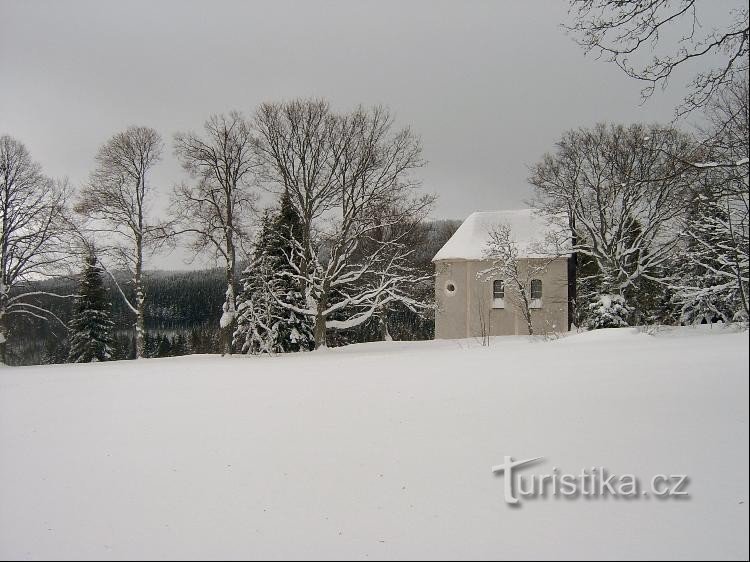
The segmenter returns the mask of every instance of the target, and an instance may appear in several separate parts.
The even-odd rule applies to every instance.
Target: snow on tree
[[[610,328],[615,328],[628,326],[628,318],[632,312],[621,295],[599,295],[594,301],[588,304],[588,313],[586,321],[586,326],[591,329]]]
[[[300,218],[288,194],[284,193],[281,197],[279,213],[276,217],[269,234],[267,255],[274,267],[275,277],[272,294],[277,304],[281,306],[279,313],[281,319],[277,326],[277,337],[284,351],[306,351],[314,348],[313,326],[310,318],[293,312],[293,308],[304,307],[305,297],[296,281],[293,269],[290,266],[289,257],[293,255],[294,247],[300,242],[302,233]]]
[[[191,185],[183,184],[177,187],[174,192],[175,234],[188,234],[193,236],[192,248],[196,253],[211,250],[216,258],[224,261],[227,288],[220,323],[223,342],[223,353],[232,353],[232,335],[236,321],[236,279],[237,247],[249,239],[250,231],[248,222],[256,198],[251,186],[254,163],[252,147],[253,138],[249,124],[240,112],[232,112],[227,115],[212,116],[204,125],[205,135],[201,136],[194,133],[178,133],[175,137],[175,150],[184,168],[195,182]]]
[[[691,200],[692,212],[684,221],[681,242],[685,252],[677,257],[676,275],[666,292],[672,292],[683,322],[708,321],[712,319],[747,319],[750,314],[748,307],[748,156],[748,95],[749,9],[745,7],[725,7],[721,22],[715,26],[700,26],[700,10],[715,10],[714,6],[690,0],[645,0],[641,2],[621,2],[617,0],[570,0],[572,21],[567,28],[586,50],[598,53],[617,65],[629,76],[646,84],[641,94],[644,100],[652,95],[658,85],[665,89],[676,71],[689,70],[695,61],[701,61],[687,90],[687,95],[675,110],[678,117],[696,110],[704,110],[709,124],[702,141],[693,154],[666,150],[662,151],[681,165],[691,167],[702,176],[700,183],[714,184],[709,188],[699,185]],[[652,51],[649,57],[638,57],[648,51]]]
[[[148,222],[147,211],[152,189],[149,179],[153,167],[160,160],[163,148],[161,137],[155,130],[145,127],[131,127],[110,138],[99,150],[96,157],[97,166],[86,186],[82,189],[76,211],[92,220],[87,230],[98,235],[97,242],[100,246],[101,253],[112,257],[116,266],[127,270],[131,276],[135,300],[127,297],[114,276],[107,268],[126,305],[135,316],[136,358],[144,357],[145,319],[145,294],[143,282],[143,270],[144,250],[155,249],[164,238],[164,226]]]
[[[593,259],[600,280],[597,295],[626,297],[645,280],[664,284],[679,238],[679,223],[683,219],[692,184],[696,177],[695,168],[679,158],[694,153],[695,145],[687,135],[669,127],[636,125],[628,126],[599,124],[592,129],[582,129],[566,132],[558,143],[556,153],[544,155],[541,162],[533,167],[530,181],[535,188],[535,206],[572,235],[574,252]]]
[[[719,202],[710,198],[710,194],[697,193],[692,206],[692,211],[686,222],[686,228],[683,234],[685,247],[678,260],[679,268],[675,299],[680,308],[680,318],[682,322],[690,324],[720,320],[726,322],[733,320],[736,312],[741,309],[741,284],[737,283],[736,275],[730,254],[720,251],[731,247],[732,240],[728,236],[728,215]]]
[[[45,296],[65,298],[73,295],[61,295],[29,288],[29,284],[34,280],[49,277],[59,272],[70,256],[70,224],[66,216],[68,190],[65,182],[56,182],[44,175],[39,164],[33,161],[25,145],[9,136],[0,136],[0,353],[0,364],[5,362],[10,318],[22,316],[54,321],[65,327],[64,322],[50,310],[39,303],[36,297]]]
[[[109,299],[109,295],[102,278],[103,270],[99,264],[96,256],[92,254],[87,260],[86,266],[81,279],[79,291],[76,300],[74,315],[69,325],[70,341],[69,362],[78,363],[112,360],[113,352],[112,328],[114,324],[111,318],[111,303]]]
[[[666,88],[671,79],[683,70],[698,69],[687,89],[687,95],[677,109],[678,116],[703,107],[715,100],[727,84],[748,72],[749,35],[749,8],[729,3],[703,3],[696,0],[569,0],[571,21],[566,27],[584,49],[614,63],[629,76],[646,85],[641,92],[643,100],[651,96],[657,87]],[[703,18],[701,10],[723,15],[718,25],[701,25]]]
[[[237,325],[234,335],[234,346],[244,353],[280,353],[285,351],[283,344],[279,336],[279,323],[283,320],[280,314],[281,310],[274,298],[273,293],[276,289],[277,280],[270,256],[260,250],[243,273],[241,292],[238,296],[237,314]]]
[[[397,208],[391,208],[396,202],[390,202],[384,207],[372,211],[373,222],[376,226],[360,244],[357,254],[368,254],[380,251],[385,247],[382,264],[375,273],[375,285],[384,286],[390,282],[391,287],[387,292],[394,298],[381,300],[380,304],[373,314],[378,323],[380,339],[384,341],[392,340],[389,325],[389,317],[397,310],[407,310],[422,319],[434,309],[433,267],[431,261],[426,271],[421,270],[415,262],[417,248],[426,242],[426,233],[422,227],[425,218],[432,206],[432,199],[424,199],[421,208],[410,206],[409,216]],[[402,217],[398,222],[391,221],[392,217]]]
[[[484,253],[485,259],[492,261],[491,266],[478,273],[478,279],[498,278],[503,284],[505,297],[521,314],[526,323],[529,335],[533,335],[534,288],[532,286],[535,280],[543,276],[551,263],[565,252],[567,243],[557,239],[554,233],[549,233],[544,242],[540,241],[530,245],[534,256],[523,256],[519,245],[514,239],[511,227],[507,224],[497,224],[490,232]]]
[[[748,79],[747,74],[743,79],[734,81],[709,105],[707,116],[710,125],[704,132],[706,139],[703,143],[710,161],[693,163],[700,171],[701,184],[695,191],[682,233],[684,248],[680,255],[678,278],[673,287],[683,322],[690,323],[716,320],[748,320],[749,281],[750,177],[747,154],[750,150],[749,134]]]
[[[304,298],[293,275],[287,258],[293,251],[288,240],[298,241],[300,220],[287,195],[282,195],[279,212],[267,212],[264,216],[252,260],[243,273],[242,290],[238,298],[238,309],[237,328],[234,334],[235,345],[245,353],[278,353],[310,350],[315,346],[310,319],[293,311],[289,307],[304,307]]]
[[[407,128],[394,132],[392,116],[380,106],[370,109],[359,108],[347,114],[335,114],[324,100],[296,100],[281,104],[263,104],[256,113],[254,124],[257,134],[261,178],[272,189],[289,194],[290,200],[300,218],[300,240],[290,240],[292,251],[288,258],[292,276],[306,298],[303,306],[280,303],[292,312],[314,320],[315,347],[325,346],[327,329],[343,330],[355,327],[365,322],[387,303],[404,298],[395,288],[406,281],[401,268],[407,248],[398,248],[399,240],[376,244],[372,251],[365,254],[358,251],[363,241],[379,228],[397,224],[429,203],[430,198],[412,197],[418,184],[409,174],[422,165],[420,140]],[[374,216],[372,211],[386,207],[399,210],[395,215]]]

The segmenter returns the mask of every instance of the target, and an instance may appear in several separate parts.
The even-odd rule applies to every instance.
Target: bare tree
[[[33,161],[25,145],[9,136],[0,136],[0,213],[2,223],[0,233],[0,363],[5,363],[9,317],[22,315],[45,320],[54,320],[64,327],[64,323],[52,312],[36,302],[34,297],[44,295],[66,298],[74,295],[60,295],[28,288],[28,282],[59,273],[69,255],[68,238],[69,223],[66,217],[66,206],[69,193],[66,182],[56,182],[44,175],[39,164]]]
[[[391,285],[387,292],[394,298],[386,302],[381,302],[373,314],[378,320],[380,327],[380,333],[382,341],[390,341],[392,337],[389,328],[389,317],[393,309],[398,305],[418,315],[422,316],[434,310],[434,303],[424,297],[432,297],[434,276],[431,263],[427,272],[415,263],[417,249],[426,242],[426,231],[422,226],[433,205],[434,197],[427,194],[416,201],[407,198],[406,202],[410,215],[405,215],[402,210],[393,208],[377,209],[372,211],[374,228],[361,243],[357,253],[367,255],[378,251],[381,247],[385,246],[383,266],[377,268],[374,278],[374,285],[379,286]],[[391,218],[395,216],[402,216],[401,220],[394,223]]]
[[[745,73],[723,87],[707,106],[705,112],[707,123],[701,130],[702,144],[712,161],[693,163],[703,169],[718,168],[724,169],[723,191],[737,197],[747,199],[747,184],[750,149],[750,142],[748,138],[750,114],[749,98],[750,92],[750,73]]]
[[[145,330],[144,324],[145,296],[143,284],[143,263],[145,250],[154,248],[159,240],[163,239],[164,231],[162,226],[150,223],[147,216],[152,187],[149,180],[151,171],[162,155],[163,145],[160,135],[153,129],[145,127],[131,127],[113,136],[100,148],[96,158],[97,166],[86,186],[82,190],[75,210],[93,220],[88,230],[106,237],[99,241],[103,254],[113,257],[117,266],[127,269],[132,277],[135,298],[133,302],[126,296],[111,270],[107,270],[113,278],[124,301],[135,317],[136,347],[136,358],[143,358]]]
[[[512,229],[506,224],[499,224],[490,231],[486,247],[484,251],[486,259],[492,262],[491,266],[478,273],[478,279],[498,278],[504,283],[506,297],[521,314],[526,323],[529,335],[534,335],[533,319],[534,299],[531,293],[533,281],[543,276],[552,262],[563,254],[563,247],[552,234],[546,238],[545,243],[539,243],[535,245],[533,257],[526,257],[522,255],[520,247],[513,237]]]
[[[194,133],[178,133],[175,137],[175,152],[185,169],[195,182],[191,185],[181,184],[174,191],[174,210],[176,217],[176,234],[193,234],[192,248],[197,252],[213,251],[215,258],[224,260],[227,286],[221,325],[224,352],[232,354],[232,337],[236,321],[236,279],[237,247],[250,238],[250,223],[256,198],[252,190],[253,168],[253,142],[250,125],[239,112],[232,112],[228,115],[212,116],[204,125],[205,135],[202,137]]]
[[[678,239],[677,222],[684,217],[695,168],[669,155],[693,154],[695,145],[688,136],[672,128],[637,125],[626,127],[600,124],[592,129],[581,129],[564,133],[555,153],[545,155],[540,163],[534,165],[529,181],[535,188],[535,205],[554,222],[569,229],[574,241],[572,250],[590,257],[595,261],[602,276],[602,292],[620,295],[643,279],[661,282]]]
[[[704,61],[703,68],[692,79],[690,91],[677,110],[678,115],[703,107],[726,85],[748,70],[748,7],[731,8],[728,3],[703,2],[703,8],[716,11],[717,7],[726,13],[727,21],[723,28],[703,30],[698,14],[700,3],[695,0],[570,0],[572,23],[566,26],[586,52],[595,52],[616,64],[629,76],[645,83],[642,93],[643,100],[650,97],[658,86],[665,88],[677,68],[688,67],[697,59]],[[718,61],[712,68],[704,62],[713,59]],[[640,64],[633,62],[648,56],[647,62]]]
[[[474,289],[472,299],[475,303],[476,311],[475,311],[478,322],[479,340],[482,347],[488,347],[491,341],[490,312],[490,307],[486,301],[486,292],[480,289]]]
[[[399,259],[387,253],[398,241],[380,244],[366,255],[357,252],[361,243],[377,229],[399,223],[426,203],[412,194],[419,185],[409,173],[423,165],[420,140],[407,128],[395,132],[390,112],[380,107],[369,109],[360,108],[348,114],[335,114],[324,100],[297,100],[288,103],[262,105],[256,114],[254,123],[259,137],[257,145],[262,177],[272,189],[288,193],[302,223],[301,241],[291,241],[296,247],[289,257],[295,276],[307,301],[306,308],[294,307],[293,312],[314,318],[316,348],[326,344],[326,329],[348,329],[361,324],[386,303],[399,298],[396,292],[389,292],[397,281],[394,275],[381,275]],[[389,206],[399,212],[376,217],[373,212]],[[337,319],[346,311],[354,311],[344,319]]]

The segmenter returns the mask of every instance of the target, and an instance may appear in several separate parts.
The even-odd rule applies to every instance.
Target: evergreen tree
[[[632,310],[627,305],[624,298],[619,295],[609,295],[603,294],[588,305],[588,314],[586,326],[591,329],[612,328],[616,328],[628,326],[627,318],[632,315]]]
[[[278,353],[311,350],[314,346],[311,322],[283,305],[279,302],[304,309],[304,297],[299,289],[288,259],[301,233],[299,218],[287,195],[283,195],[278,213],[267,212],[264,216],[251,263],[243,272],[242,289],[238,299],[238,309],[237,328],[234,335],[234,343],[244,353]]]
[[[41,356],[40,361],[41,364],[57,364],[66,363],[70,352],[70,348],[68,340],[64,338],[59,339],[50,339],[46,341],[45,348]]]
[[[203,344],[203,340],[201,336],[201,331],[198,329],[194,329],[190,331],[189,346],[189,353],[196,354],[203,353],[204,346]]]
[[[182,356],[188,354],[187,343],[186,338],[181,331],[178,335],[173,338],[172,343],[172,356]]]
[[[650,323],[666,323],[673,322],[672,306],[666,281],[668,277],[667,268],[660,266],[654,266],[650,275],[635,275],[641,250],[634,241],[643,234],[642,222],[628,213],[623,221],[622,237],[626,246],[636,248],[621,265],[620,277],[611,273],[602,272],[595,259],[585,254],[579,254],[577,261],[577,293],[578,299],[575,323],[580,326],[586,326],[592,329],[610,327],[617,327]],[[586,237],[580,234],[576,236],[579,242],[585,243]],[[630,283],[622,289],[622,279],[629,279]]]
[[[602,281],[601,271],[597,264],[596,260],[584,253],[578,253],[576,256],[575,268],[576,266],[575,276],[576,286],[573,324],[577,326],[585,326],[589,324],[589,318],[590,306],[597,298],[599,294]],[[578,232],[576,239],[580,241],[584,240],[584,236]]]
[[[133,358],[131,354],[131,338],[126,334],[121,334],[119,335],[115,334],[114,338],[112,360],[127,360]]]
[[[157,357],[158,346],[159,342],[158,338],[158,334],[155,336],[148,332],[144,333],[144,356],[150,358]]]
[[[256,251],[250,265],[243,273],[241,293],[238,297],[238,311],[237,326],[234,336],[234,345],[244,353],[274,353],[284,351],[278,340],[279,307],[273,296],[275,290],[273,286],[275,279],[271,256],[263,249],[263,242],[270,230],[270,222],[267,214],[263,219],[262,227]]]
[[[294,276],[288,257],[302,238],[302,225],[299,217],[287,193],[281,196],[279,212],[274,223],[270,240],[270,250],[271,262],[274,268],[275,278],[274,288],[276,297],[286,304],[299,308],[305,308],[306,303],[298,281]],[[309,318],[297,314],[287,308],[279,313],[281,320],[277,327],[277,336],[281,349],[285,352],[294,352],[312,350],[314,346],[313,326]]]
[[[103,283],[102,276],[102,269],[93,253],[88,259],[81,281],[74,315],[69,325],[70,334],[70,349],[68,360],[77,363],[112,360],[113,352],[113,342],[111,334],[113,323],[110,316],[111,304],[107,290]]]
[[[172,349],[170,339],[167,335],[163,334],[159,334],[157,338],[158,340],[156,355],[158,357],[168,357],[172,355]]]
[[[731,230],[725,227],[728,222],[728,213],[722,206],[719,198],[709,189],[705,188],[698,191],[691,202],[688,215],[682,235],[685,245],[684,251],[679,255],[674,299],[679,307],[680,319],[685,324],[709,323],[721,320],[725,322],[734,320],[737,315],[737,311],[742,309],[739,283],[735,282],[732,259],[724,259],[727,249],[732,249]]]
[[[670,273],[673,259],[664,266],[655,267],[652,275],[639,277],[622,293],[631,311],[628,320],[628,325],[659,324],[670,324],[675,323],[675,310],[669,286]],[[642,227],[640,222],[633,216],[628,225],[628,229],[625,235],[628,244],[634,245],[632,240],[642,235]],[[629,276],[636,277],[632,267],[626,271]],[[638,249],[635,261],[638,262]]]

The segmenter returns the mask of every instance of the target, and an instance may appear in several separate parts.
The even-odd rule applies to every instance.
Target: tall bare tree
[[[564,133],[554,153],[545,155],[533,168],[529,181],[535,188],[535,205],[554,222],[564,222],[574,241],[572,250],[594,260],[602,276],[602,290],[609,294],[622,295],[642,279],[661,282],[678,240],[677,222],[684,217],[695,168],[678,156],[695,154],[695,144],[690,137],[674,129],[657,126],[632,125],[628,127],[601,124],[591,129],[579,129]]]
[[[196,252],[213,251],[215,258],[224,260],[226,275],[226,298],[223,306],[224,312],[220,321],[224,353],[232,353],[232,336],[236,322],[237,247],[242,245],[250,236],[250,226],[256,197],[252,189],[254,164],[253,137],[248,121],[238,112],[232,112],[227,115],[212,116],[205,123],[203,137],[191,132],[175,134],[175,152],[185,169],[194,181],[190,184],[181,184],[175,188],[173,209],[175,213],[176,233],[192,235],[192,247]]]
[[[416,199],[407,198],[405,202],[409,211],[408,217],[398,208],[373,209],[371,213],[375,227],[360,244],[358,254],[369,254],[380,251],[384,246],[382,265],[378,267],[375,276],[375,285],[384,286],[390,280],[391,287],[387,292],[395,298],[387,301],[383,300],[375,312],[380,328],[380,337],[384,342],[392,339],[389,328],[389,316],[396,307],[404,307],[414,313],[423,316],[434,310],[433,268],[431,263],[427,271],[416,264],[416,248],[425,244],[427,233],[423,227],[426,218],[431,210],[435,198],[429,194]],[[393,221],[393,217],[402,217],[397,221]]]
[[[102,253],[113,257],[118,267],[126,268],[131,275],[135,298],[132,303],[118,283],[117,287],[124,301],[135,317],[136,357],[143,358],[145,331],[144,321],[145,305],[145,294],[143,284],[144,251],[154,247],[164,234],[162,226],[149,222],[148,215],[152,186],[150,182],[151,171],[162,155],[163,143],[159,133],[151,128],[133,126],[113,136],[100,148],[96,158],[97,166],[81,193],[75,210],[93,220],[90,230],[105,236],[99,242]],[[113,280],[117,281],[113,273],[108,270]]]
[[[262,105],[256,113],[254,124],[258,137],[257,146],[262,178],[274,191],[287,193],[302,222],[301,241],[292,241],[295,249],[288,258],[307,302],[306,308],[294,307],[293,312],[314,318],[316,347],[326,346],[326,329],[349,329],[364,322],[386,303],[400,297],[389,290],[397,281],[393,275],[378,276],[398,258],[388,252],[398,241],[379,244],[366,255],[357,252],[360,244],[377,229],[396,224],[425,205],[425,201],[413,195],[419,184],[410,173],[423,164],[420,141],[409,128],[394,130],[393,118],[385,108],[358,109],[346,114],[335,114],[324,100],[296,100],[288,103]],[[376,216],[373,210],[398,209],[396,213]]]
[[[66,217],[66,206],[69,193],[65,182],[56,182],[43,174],[40,165],[33,161],[25,145],[9,136],[0,136],[0,260],[0,363],[5,363],[9,317],[24,315],[49,321],[50,319],[65,325],[56,315],[36,302],[34,297],[44,295],[59,297],[69,297],[73,295],[60,295],[31,289],[26,286],[30,281],[60,273],[60,268],[68,257],[69,223]]]
[[[700,70],[694,75],[689,92],[677,110],[678,115],[703,107],[724,87],[748,71],[749,35],[748,6],[731,8],[730,3],[700,2],[693,0],[570,0],[572,22],[565,26],[585,50],[603,56],[621,68],[627,75],[644,83],[642,95],[645,100],[660,86],[665,88],[677,68],[690,67],[697,60],[701,61]],[[700,9],[723,13],[726,20],[719,29],[701,26]]]

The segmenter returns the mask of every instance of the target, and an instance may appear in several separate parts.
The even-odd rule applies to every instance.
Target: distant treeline
[[[146,307],[145,322],[146,331],[145,346],[147,357],[159,357],[201,353],[220,353],[219,321],[225,296],[226,285],[224,269],[219,268],[191,271],[149,271],[145,276]],[[45,320],[28,316],[19,317],[8,337],[7,365],[24,365],[66,362],[68,354],[68,335],[66,327],[71,319],[75,300],[71,298],[61,299],[43,295],[27,299],[54,313],[59,320]],[[135,358],[134,316],[125,303],[117,286],[108,275],[104,279],[109,291],[114,325],[114,359],[131,359]],[[419,316],[402,307],[397,307],[389,316],[389,332],[395,340],[418,340],[431,339],[434,335],[434,320],[432,316]],[[422,247],[416,248],[412,259],[426,271],[432,271],[431,259],[437,251],[458,228],[460,221],[438,220],[428,222],[421,226],[427,231],[426,242]],[[379,340],[382,334],[376,318],[356,328],[331,334],[329,345],[336,345]],[[62,277],[33,283],[27,290],[38,290],[63,295],[74,295],[78,289],[78,279],[73,277]],[[116,275],[118,283],[128,298],[132,298],[132,287],[124,275]]]

